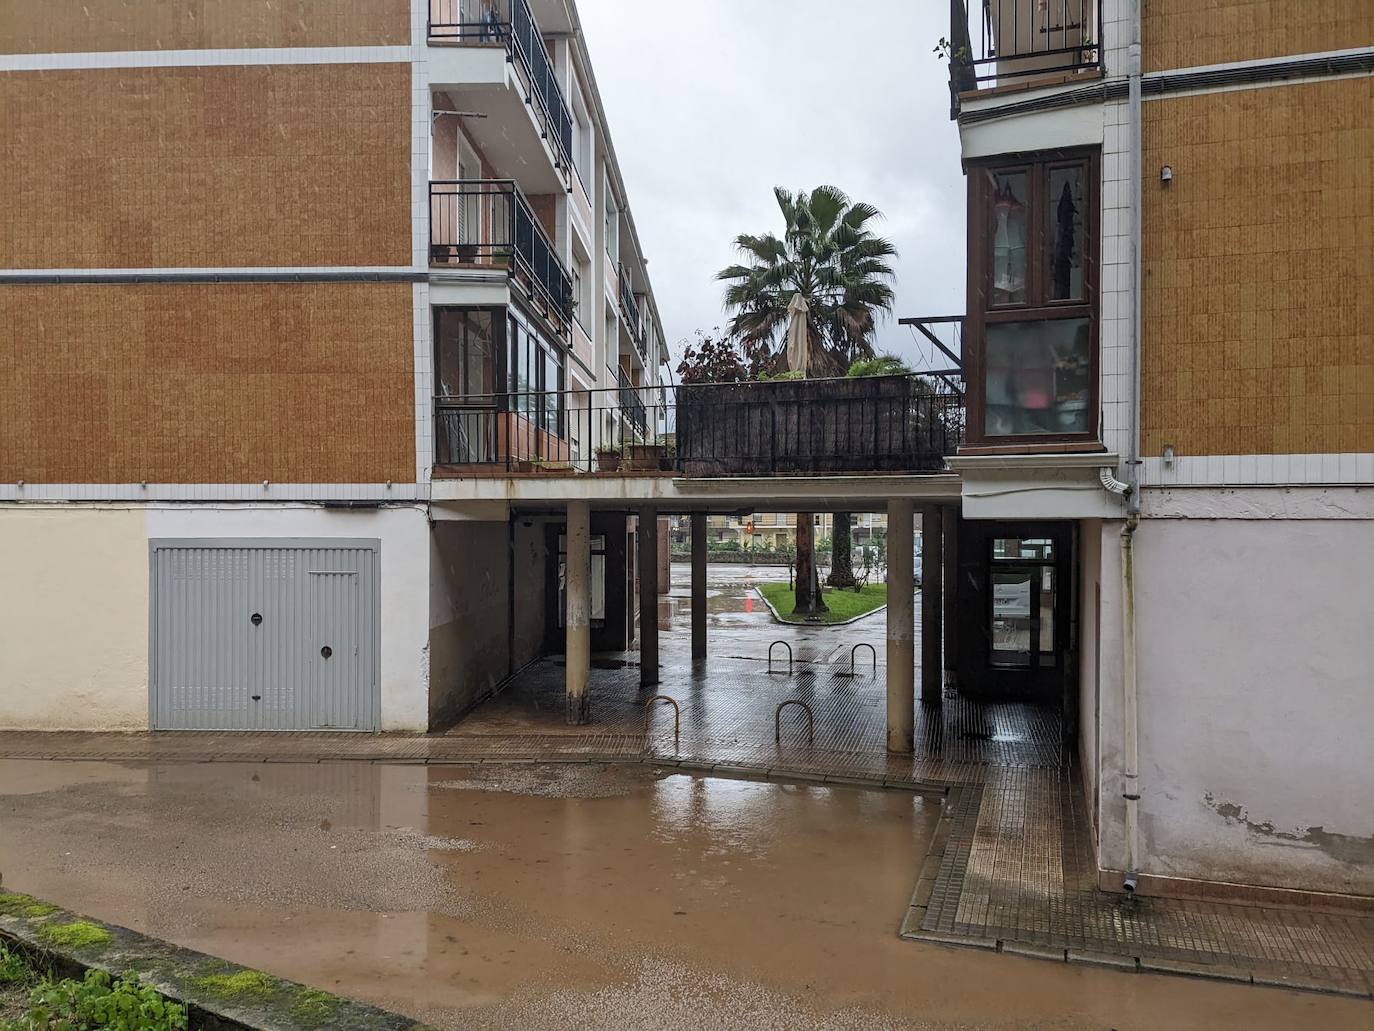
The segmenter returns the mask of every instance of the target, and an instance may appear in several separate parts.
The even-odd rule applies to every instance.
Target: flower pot
[[[619,470],[621,463],[621,459],[619,454],[615,452],[597,452],[596,457],[598,471],[605,472],[614,472]]]
[[[658,471],[665,449],[663,445],[651,444],[636,444],[630,446],[628,460],[630,470],[637,471]]]

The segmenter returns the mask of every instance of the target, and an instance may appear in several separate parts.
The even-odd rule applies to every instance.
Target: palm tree
[[[755,368],[779,372],[785,360],[785,332],[792,298],[800,293],[808,305],[807,374],[822,377],[844,375],[855,360],[873,356],[872,339],[878,316],[889,312],[893,302],[891,259],[897,254],[893,245],[868,228],[881,215],[876,207],[852,200],[835,186],[793,193],[777,186],[774,193],[785,222],[784,234],[740,235],[734,243],[748,264],[734,264],[718,272],[717,279],[727,282],[725,305],[732,315],[729,327]],[[836,531],[832,537],[832,585],[853,586],[848,513],[836,516]],[[798,583],[796,611],[806,613],[824,610],[818,593]],[[798,568],[815,568],[810,555],[798,555]],[[799,552],[811,535],[798,533]]]
[[[800,292],[808,305],[808,376],[842,376],[855,359],[872,356],[871,340],[878,316],[890,311],[893,301],[891,258],[897,254],[891,242],[875,235],[868,225],[882,216],[874,206],[852,200],[835,186],[820,186],[808,193],[775,188],[775,196],[785,222],[784,234],[740,235],[734,243],[749,263],[731,265],[716,275],[728,284],[724,301],[732,316],[729,328],[751,355],[764,359],[765,366],[780,372],[789,302]]]

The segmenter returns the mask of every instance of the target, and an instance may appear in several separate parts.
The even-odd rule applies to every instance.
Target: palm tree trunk
[[[856,585],[852,565],[852,547],[851,514],[846,512],[836,512],[833,518],[831,570],[827,581],[833,588],[850,589]]]
[[[821,598],[814,554],[814,516],[810,513],[799,513],[796,518],[796,574],[794,615],[810,615],[828,611]]]

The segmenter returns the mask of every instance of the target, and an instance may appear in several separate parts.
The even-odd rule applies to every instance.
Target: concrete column
[[[638,517],[638,552],[640,620],[640,673],[641,687],[659,684],[658,570],[658,524],[655,512],[646,509],[640,511]]]
[[[657,583],[659,596],[667,596],[671,594],[672,582],[671,559],[671,530],[670,521],[664,517],[659,517],[657,521],[658,545],[657,567],[658,571]]]
[[[707,654],[707,513],[694,512],[690,517],[691,563],[691,603],[692,657],[693,663],[706,661]]]
[[[590,672],[590,624],[591,602],[590,549],[590,509],[587,501],[571,501],[567,509],[565,587],[566,609],[565,619],[566,633],[566,719],[569,724],[585,724],[589,722],[588,684]]]
[[[942,516],[943,580],[944,604],[943,624],[944,632],[944,662],[946,686],[958,689],[958,638],[959,620],[957,612],[958,572],[958,523],[960,515],[960,505],[945,505]]]
[[[888,502],[887,581],[887,750],[892,753],[911,754],[914,749],[914,582],[912,548],[913,526],[913,507],[911,501],[893,500]]]
[[[922,511],[923,556],[922,561],[921,672],[921,700],[923,704],[940,705],[943,695],[943,665],[942,661],[943,641],[942,621],[943,609],[943,558],[942,509],[938,506],[929,506]]]

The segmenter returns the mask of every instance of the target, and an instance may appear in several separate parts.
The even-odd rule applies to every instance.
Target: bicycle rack
[[[773,669],[773,653],[776,646],[781,645],[787,649],[788,666],[787,673],[789,677],[793,675],[793,651],[791,646],[786,640],[777,640],[770,644],[768,652],[768,674],[782,673]]]
[[[794,705],[801,707],[806,713],[808,721],[808,743],[814,743],[814,716],[811,708],[807,703],[794,699],[780,703],[775,711],[775,742],[780,744],[780,719],[782,710],[787,706]]]
[[[851,668],[848,674],[849,677],[856,677],[856,655],[859,648],[866,648],[870,651],[872,660],[872,672],[875,677],[877,671],[876,650],[873,645],[865,642],[861,642],[854,645],[851,651]]]
[[[669,696],[660,694],[652,697],[645,703],[646,717],[649,708],[655,701],[663,701],[673,705],[675,712],[675,727],[674,731],[675,743],[675,749],[679,742],[680,734],[680,708],[676,700]]]

